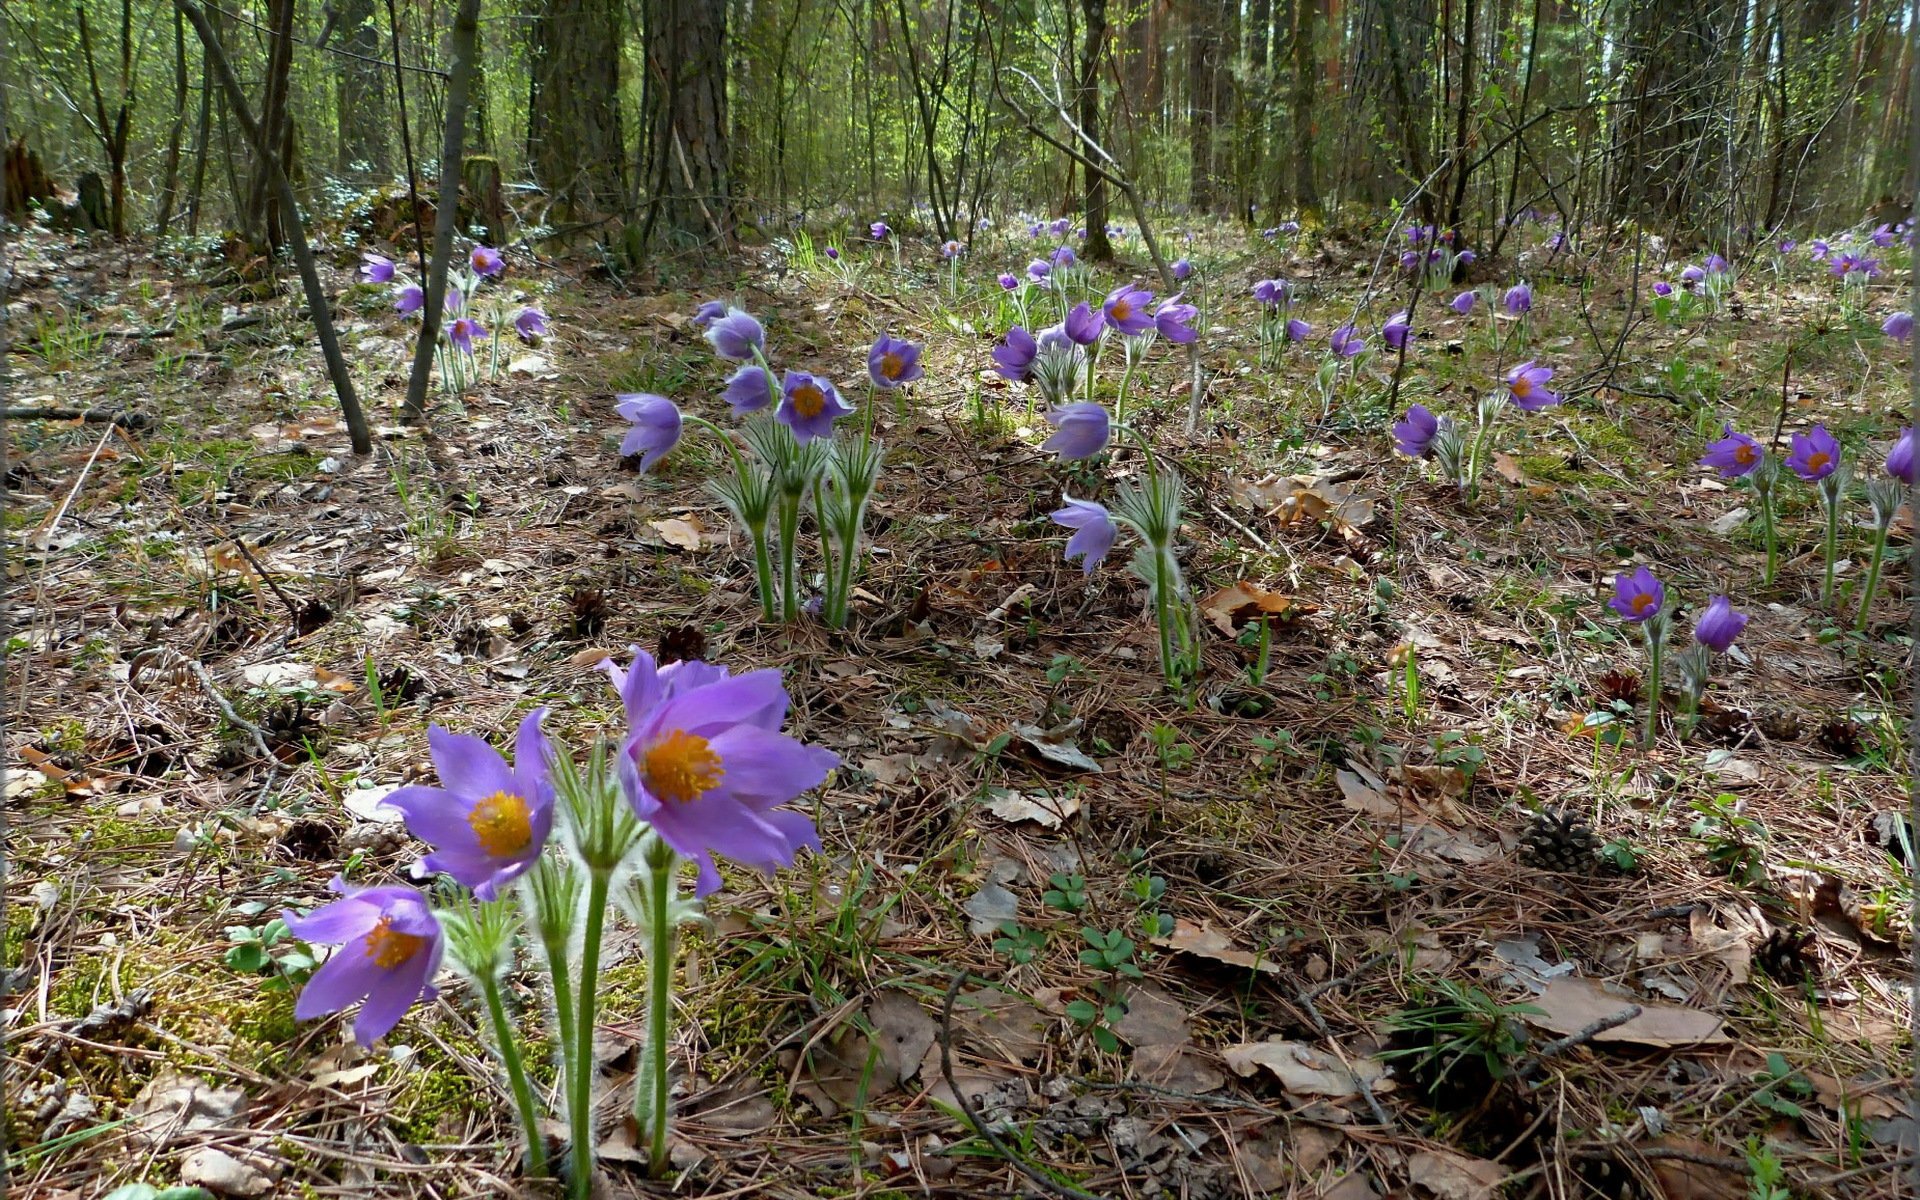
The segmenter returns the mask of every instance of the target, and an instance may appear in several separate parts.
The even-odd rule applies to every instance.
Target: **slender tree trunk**
[[[1314,109],[1316,56],[1315,20],[1318,0],[1294,0],[1295,18],[1293,55],[1292,112],[1295,129],[1293,139],[1295,200],[1304,212],[1317,212],[1321,203],[1316,183],[1315,157],[1317,134]]]
[[[534,172],[561,211],[582,217],[619,210],[624,204],[624,150],[619,107],[619,47],[622,43],[624,6],[616,0],[544,0],[533,28],[528,156]]]
[[[1189,96],[1189,203],[1196,214],[1210,211],[1214,208],[1215,193],[1212,175],[1214,127],[1213,94],[1217,48],[1214,31],[1209,28],[1209,0],[1188,0],[1186,25],[1187,69]]]
[[[438,346],[447,273],[452,254],[463,159],[465,125],[475,58],[480,0],[461,0],[450,36],[450,62],[432,262],[426,284],[421,326],[410,373],[404,413],[409,423],[424,420],[427,392],[433,359]]]
[[[1085,24],[1083,46],[1079,61],[1078,122],[1086,138],[1104,144],[1100,123],[1100,59],[1108,32],[1106,0],[1081,0],[1081,9]],[[1107,181],[1099,171],[1087,171],[1086,176],[1084,218],[1087,234],[1084,247],[1086,257],[1104,263],[1113,259],[1113,250],[1107,233],[1108,217]]]
[[[376,19],[375,0],[338,0],[342,47],[356,57],[339,56],[335,61],[339,137],[336,152],[336,170],[347,176],[369,175],[384,178],[392,172],[389,148],[390,115],[387,72],[380,63],[382,41]]]
[[[185,26],[184,19],[176,8],[174,12],[174,46],[175,92],[174,114],[170,127],[156,222],[156,237],[164,238],[168,232],[178,197],[181,145],[185,124],[188,88],[185,47]]]
[[[187,237],[197,237],[208,160],[210,151],[211,118],[214,89],[211,65],[203,51],[198,115],[196,125],[194,167],[187,205]]]

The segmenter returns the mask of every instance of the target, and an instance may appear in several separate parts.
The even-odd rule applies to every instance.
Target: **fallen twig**
[[[29,406],[25,407],[6,407],[4,417],[9,420],[74,420],[89,423],[110,423],[131,429],[142,429],[152,424],[153,418],[148,414],[115,409],[93,408],[84,409],[56,406]]]

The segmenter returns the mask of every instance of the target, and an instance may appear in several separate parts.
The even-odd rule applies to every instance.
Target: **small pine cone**
[[[1797,925],[1784,928],[1776,928],[1768,936],[1755,956],[1757,964],[1768,976],[1781,983],[1796,984],[1819,974],[1815,932]]]
[[[1592,829],[1576,816],[1555,810],[1544,810],[1532,816],[1521,839],[1520,856],[1522,862],[1542,870],[1572,874],[1588,874],[1596,867],[1600,843]]]
[[[1738,745],[1752,733],[1752,726],[1747,713],[1733,709],[1719,709],[1702,714],[1696,728],[1696,735],[1699,739],[1727,745]]]
[[[681,661],[705,661],[709,650],[707,637],[704,631],[697,626],[690,624],[666,631],[660,638],[657,661],[662,666]]]
[[[1605,672],[1594,684],[1594,695],[1601,704],[1621,703],[1636,704],[1642,699],[1643,685],[1640,676],[1633,671],[1616,669]]]
[[[1859,757],[1864,751],[1863,739],[1865,731],[1861,725],[1850,718],[1844,716],[1825,721],[1816,732],[1816,742],[1821,749],[1843,760]]]
[[[588,586],[574,588],[568,597],[565,624],[567,635],[579,639],[590,639],[598,635],[604,627],[612,609],[607,597],[600,589]]]
[[[349,856],[357,851],[376,858],[399,855],[407,849],[410,839],[403,825],[399,823],[370,823],[356,824],[350,828],[341,840],[342,853]]]
[[[1798,741],[1804,732],[1799,719],[1793,713],[1782,710],[1764,710],[1754,718],[1755,726],[1765,738],[1772,741],[1791,742]]]

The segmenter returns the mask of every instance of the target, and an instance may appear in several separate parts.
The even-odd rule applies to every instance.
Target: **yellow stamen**
[[[651,745],[645,752],[642,764],[648,790],[661,800],[682,804],[691,802],[718,785],[724,773],[720,757],[711,748],[707,739],[676,729]]]
[[[1124,299],[1115,301],[1112,307],[1112,315],[1116,322],[1123,322],[1129,319],[1132,309],[1131,303]]]
[[[1830,460],[1831,456],[1824,452],[1815,451],[1809,454],[1806,459],[1807,471],[1817,471],[1824,467]]]
[[[1755,447],[1747,443],[1739,443],[1734,452],[1734,457],[1737,464],[1742,465],[1748,465],[1757,460],[1758,453]]]
[[[366,954],[380,969],[391,970],[405,964],[426,948],[429,938],[392,929],[392,917],[382,917],[374,929],[366,935]]]
[[[512,857],[525,851],[532,842],[530,807],[525,799],[513,793],[502,791],[491,794],[477,803],[468,816],[468,822],[483,851],[492,857]]]
[[[1636,614],[1643,613],[1654,603],[1654,596],[1649,593],[1642,593],[1634,597],[1631,602],[1631,606]]]
[[[1512,394],[1518,398],[1525,398],[1529,396],[1533,388],[1533,382],[1523,374],[1512,381],[1511,388]]]
[[[824,409],[826,401],[823,390],[814,384],[804,384],[795,388],[792,394],[792,403],[795,410],[804,418],[810,419],[819,415]]]

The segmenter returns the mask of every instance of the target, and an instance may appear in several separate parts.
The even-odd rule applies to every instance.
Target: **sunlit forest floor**
[[[1903,831],[1906,517],[1866,636],[1850,633],[1872,531],[1846,523],[1838,604],[1820,605],[1822,525],[1813,488],[1783,480],[1780,579],[1765,589],[1751,498],[1694,463],[1726,421],[1763,439],[1823,420],[1868,476],[1902,426],[1907,350],[1878,331],[1906,284],[1894,271],[1850,314],[1821,263],[1749,261],[1725,311],[1620,325],[1660,272],[1617,243],[1554,251],[1530,228],[1456,287],[1533,282],[1527,324],[1422,301],[1404,368],[1376,355],[1326,405],[1313,385],[1320,347],[1373,279],[1386,231],[1310,231],[1291,247],[1222,227],[1174,243],[1196,263],[1207,387],[1191,437],[1187,359],[1163,341],[1129,392],[1129,415],[1187,479],[1183,560],[1203,617],[1205,665],[1191,704],[1162,690],[1152,618],[1119,559],[1084,577],[1047,518],[1063,491],[1105,499],[1139,455],[1058,464],[1028,392],[989,373],[1008,316],[994,278],[1045,251],[1018,227],[975,242],[953,293],[930,243],[856,252],[854,277],[782,244],[749,248],[726,274],[670,263],[622,288],[589,261],[511,254],[503,289],[539,297],[555,328],[541,346],[501,346],[497,376],[401,425],[408,330],[337,227],[327,270],[357,379],[378,424],[375,455],[351,456],[293,276],[208,252],[86,246],[34,231],[15,242],[10,404],[125,411],[137,424],[14,421],[8,474],[7,1125],[18,1195],[92,1197],[129,1182],[208,1181],[232,1195],[493,1196],[517,1188],[508,1091],[488,1063],[473,997],[453,984],[366,1054],[337,1019],[296,1024],[290,985],[311,963],[270,924],[283,908],[321,903],[327,879],[396,880],[420,852],[377,803],[395,785],[429,778],[427,723],[502,739],[535,703],[574,745],[615,722],[619,704],[595,664],[629,646],[787,672],[796,732],[844,759],[816,803],[825,850],[770,878],[734,868],[686,958],[674,1055],[680,1195],[788,1197],[1041,1194],[950,1107],[963,1088],[1030,1168],[1096,1196],[1710,1197],[1893,1194],[1911,1146]],[[874,551],[848,630],[760,624],[745,540],[703,485],[721,463],[715,443],[691,439],[648,476],[620,456],[615,392],[659,391],[717,419],[722,371],[688,318],[715,297],[761,315],[777,361],[856,381],[878,331],[926,342],[926,380],[876,411],[889,458],[869,522]],[[1615,575],[1644,563],[1694,612],[1723,592],[1753,621],[1716,673],[1704,720],[1637,747],[1646,656],[1606,605]],[[1414,400],[1470,420],[1478,396],[1519,358],[1553,364],[1565,407],[1501,418],[1487,483],[1472,501],[1393,449],[1388,424]],[[616,1194],[665,1192],[641,1177],[626,1112],[643,999],[627,930],[611,938],[603,1037],[608,1183]],[[1295,280],[1317,347],[1260,366],[1252,282]],[[1402,284],[1384,279],[1362,330],[1374,342]],[[1590,826],[1533,852],[1548,811]],[[1138,240],[1122,241],[1120,274],[1151,274]]]

